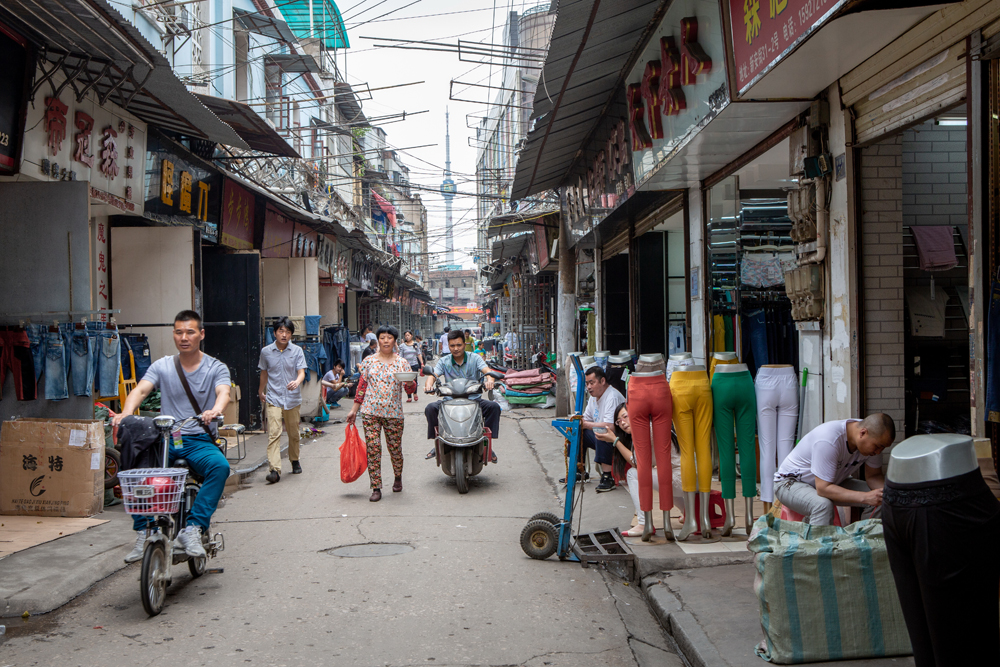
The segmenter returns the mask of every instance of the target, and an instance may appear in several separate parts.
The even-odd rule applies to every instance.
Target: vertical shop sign
[[[0,97],[0,173],[14,173],[17,169],[17,161],[20,151],[26,100],[26,83],[30,78],[27,42],[19,35],[0,23],[0,63],[4,63],[0,70],[0,90],[5,91]]]
[[[239,250],[249,250],[253,248],[253,242],[255,231],[254,218],[254,208],[255,199],[251,192],[241,187],[229,179],[225,179],[223,189],[223,201],[221,217],[221,244]]]
[[[292,256],[292,248],[295,224],[270,205],[266,207],[263,243],[260,256],[267,258],[286,258]]]
[[[109,289],[110,281],[108,271],[110,261],[108,227],[107,218],[93,218],[93,225],[94,271],[95,275],[94,284],[95,288],[94,297],[94,309],[100,310],[109,308]],[[107,321],[107,314],[102,314],[97,318],[101,321]]]
[[[352,250],[348,248],[339,248],[339,245],[335,265],[332,272],[334,282],[346,284],[351,272],[352,262]]]
[[[684,145],[728,104],[729,99],[724,62],[725,51],[719,4],[711,0],[674,0],[653,37],[647,45],[626,81],[627,115],[632,146],[635,183],[639,184]],[[752,5],[760,0],[745,0]]]
[[[346,303],[346,284],[334,283],[333,282],[333,286],[338,289],[338,299],[340,304]]]
[[[743,94],[763,75],[788,55],[791,50],[829,19],[847,0],[727,0],[732,32],[736,80],[738,93]]]

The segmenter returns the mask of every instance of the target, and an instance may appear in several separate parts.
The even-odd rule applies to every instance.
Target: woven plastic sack
[[[785,521],[766,514],[756,521],[747,548],[755,554],[756,573],[754,587],[760,603],[761,625],[765,638],[756,648],[756,654],[764,660],[778,664],[793,664],[824,661],[910,655],[912,651],[887,555],[881,520],[870,520],[854,523],[845,528],[830,526],[811,526],[801,522]]]
[[[367,454],[365,445],[359,434],[355,425],[348,424],[345,431],[345,440],[340,447],[341,475],[342,482],[350,483],[358,479],[367,469]]]

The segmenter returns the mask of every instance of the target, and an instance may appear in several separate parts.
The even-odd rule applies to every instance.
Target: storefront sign
[[[296,223],[293,241],[293,257],[316,257],[318,252],[318,241],[319,235],[315,230],[300,223]]]
[[[351,280],[363,291],[372,291],[373,287],[373,268],[371,263],[364,254],[359,252],[353,254],[351,276]]]
[[[144,217],[159,223],[169,225],[188,225],[200,229],[203,239],[218,242],[223,193],[223,176],[210,165],[157,131],[151,129],[147,144],[146,162],[145,205]]]
[[[126,213],[142,215],[144,210],[141,193],[143,161],[147,148],[147,129],[145,124],[110,102],[101,106],[92,90],[79,103],[70,88],[64,87],[55,96],[47,83],[37,93],[34,104],[28,106],[22,154],[21,172],[44,181],[66,181],[77,180],[89,182],[92,203],[108,205]],[[64,76],[60,70],[53,75],[52,85],[59,91]],[[4,104],[0,101],[0,119]]]
[[[735,61],[735,73],[738,92],[742,94],[764,74],[789,54],[791,50],[825,22],[847,1],[845,0],[727,0],[732,32]]]
[[[334,283],[333,286],[338,289],[338,297],[339,303],[343,304],[346,303],[346,284]]]
[[[4,91],[0,98],[0,173],[13,173],[17,171],[17,165],[22,139],[26,94],[26,83],[29,78],[29,54],[26,41],[19,35],[0,23],[0,63],[4,63],[0,70],[0,91]]]
[[[262,249],[261,256],[265,258],[286,258],[292,256],[292,246],[294,237],[295,223],[282,214],[272,206],[266,206]]]
[[[626,93],[635,182],[639,184],[684,145],[727,105],[729,100],[724,63],[725,50],[718,3],[711,0],[676,0],[670,6],[663,20],[627,80]]]
[[[110,264],[110,254],[108,224],[104,218],[94,218],[92,222],[92,246],[94,250],[94,308],[98,310],[109,309],[110,282],[108,272],[108,268]],[[98,314],[94,319],[107,322],[108,314]]]
[[[352,250],[348,248],[340,248],[338,244],[338,251],[335,265],[332,272],[334,282],[341,283],[346,283],[350,275],[352,263]]]
[[[333,265],[335,264],[337,255],[337,244],[336,237],[321,234],[317,236],[317,251],[318,267],[321,274],[325,273],[327,277],[332,275],[333,271]]]
[[[252,250],[255,231],[254,218],[255,200],[254,195],[249,191],[241,187],[229,179],[225,179],[223,187],[222,223],[221,244],[239,250]]]

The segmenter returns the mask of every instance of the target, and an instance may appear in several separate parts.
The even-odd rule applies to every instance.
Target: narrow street
[[[164,613],[148,619],[139,600],[138,565],[129,566],[57,612],[23,622],[11,618],[2,648],[2,665],[98,665],[110,662],[131,664],[394,665],[681,665],[678,657],[664,653],[665,638],[636,588],[609,574],[570,563],[531,561],[522,552],[517,539],[527,518],[538,511],[559,509],[554,490],[516,420],[505,416],[497,449],[500,462],[472,480],[470,492],[463,497],[425,454],[424,396],[418,404],[405,404],[404,492],[390,493],[392,474],[387,453],[382,461],[386,493],[380,503],[369,503],[368,475],[347,486],[340,482],[338,447],[343,440],[344,425],[329,425],[324,436],[302,448],[303,475],[284,474],[277,485],[265,485],[263,469],[246,486],[228,496],[215,516],[215,528],[225,534],[227,549],[211,565],[226,570],[192,581],[185,565],[176,566]],[[332,552],[340,546],[362,544],[403,553],[378,557],[339,557]],[[533,410],[538,422],[551,419],[552,411]]]

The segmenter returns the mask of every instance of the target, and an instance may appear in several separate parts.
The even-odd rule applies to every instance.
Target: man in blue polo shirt
[[[450,354],[442,356],[438,361],[434,372],[444,383],[456,378],[464,378],[478,382],[481,374],[491,370],[479,354],[466,351],[465,336],[461,330],[457,329],[446,334]],[[477,402],[482,412],[485,426],[490,429],[493,441],[498,438],[501,409],[496,402],[484,399],[479,395],[470,395],[469,399]],[[428,439],[435,440],[438,423],[438,412],[442,402],[451,398],[446,396],[440,401],[436,401],[426,406],[425,415],[428,425]],[[495,380],[490,376],[485,376],[482,384],[487,392],[493,388]],[[434,387],[434,376],[428,375],[425,382],[425,390],[430,393]],[[425,458],[430,459],[436,457],[433,447]],[[496,463],[497,459],[494,451],[490,462]]]

